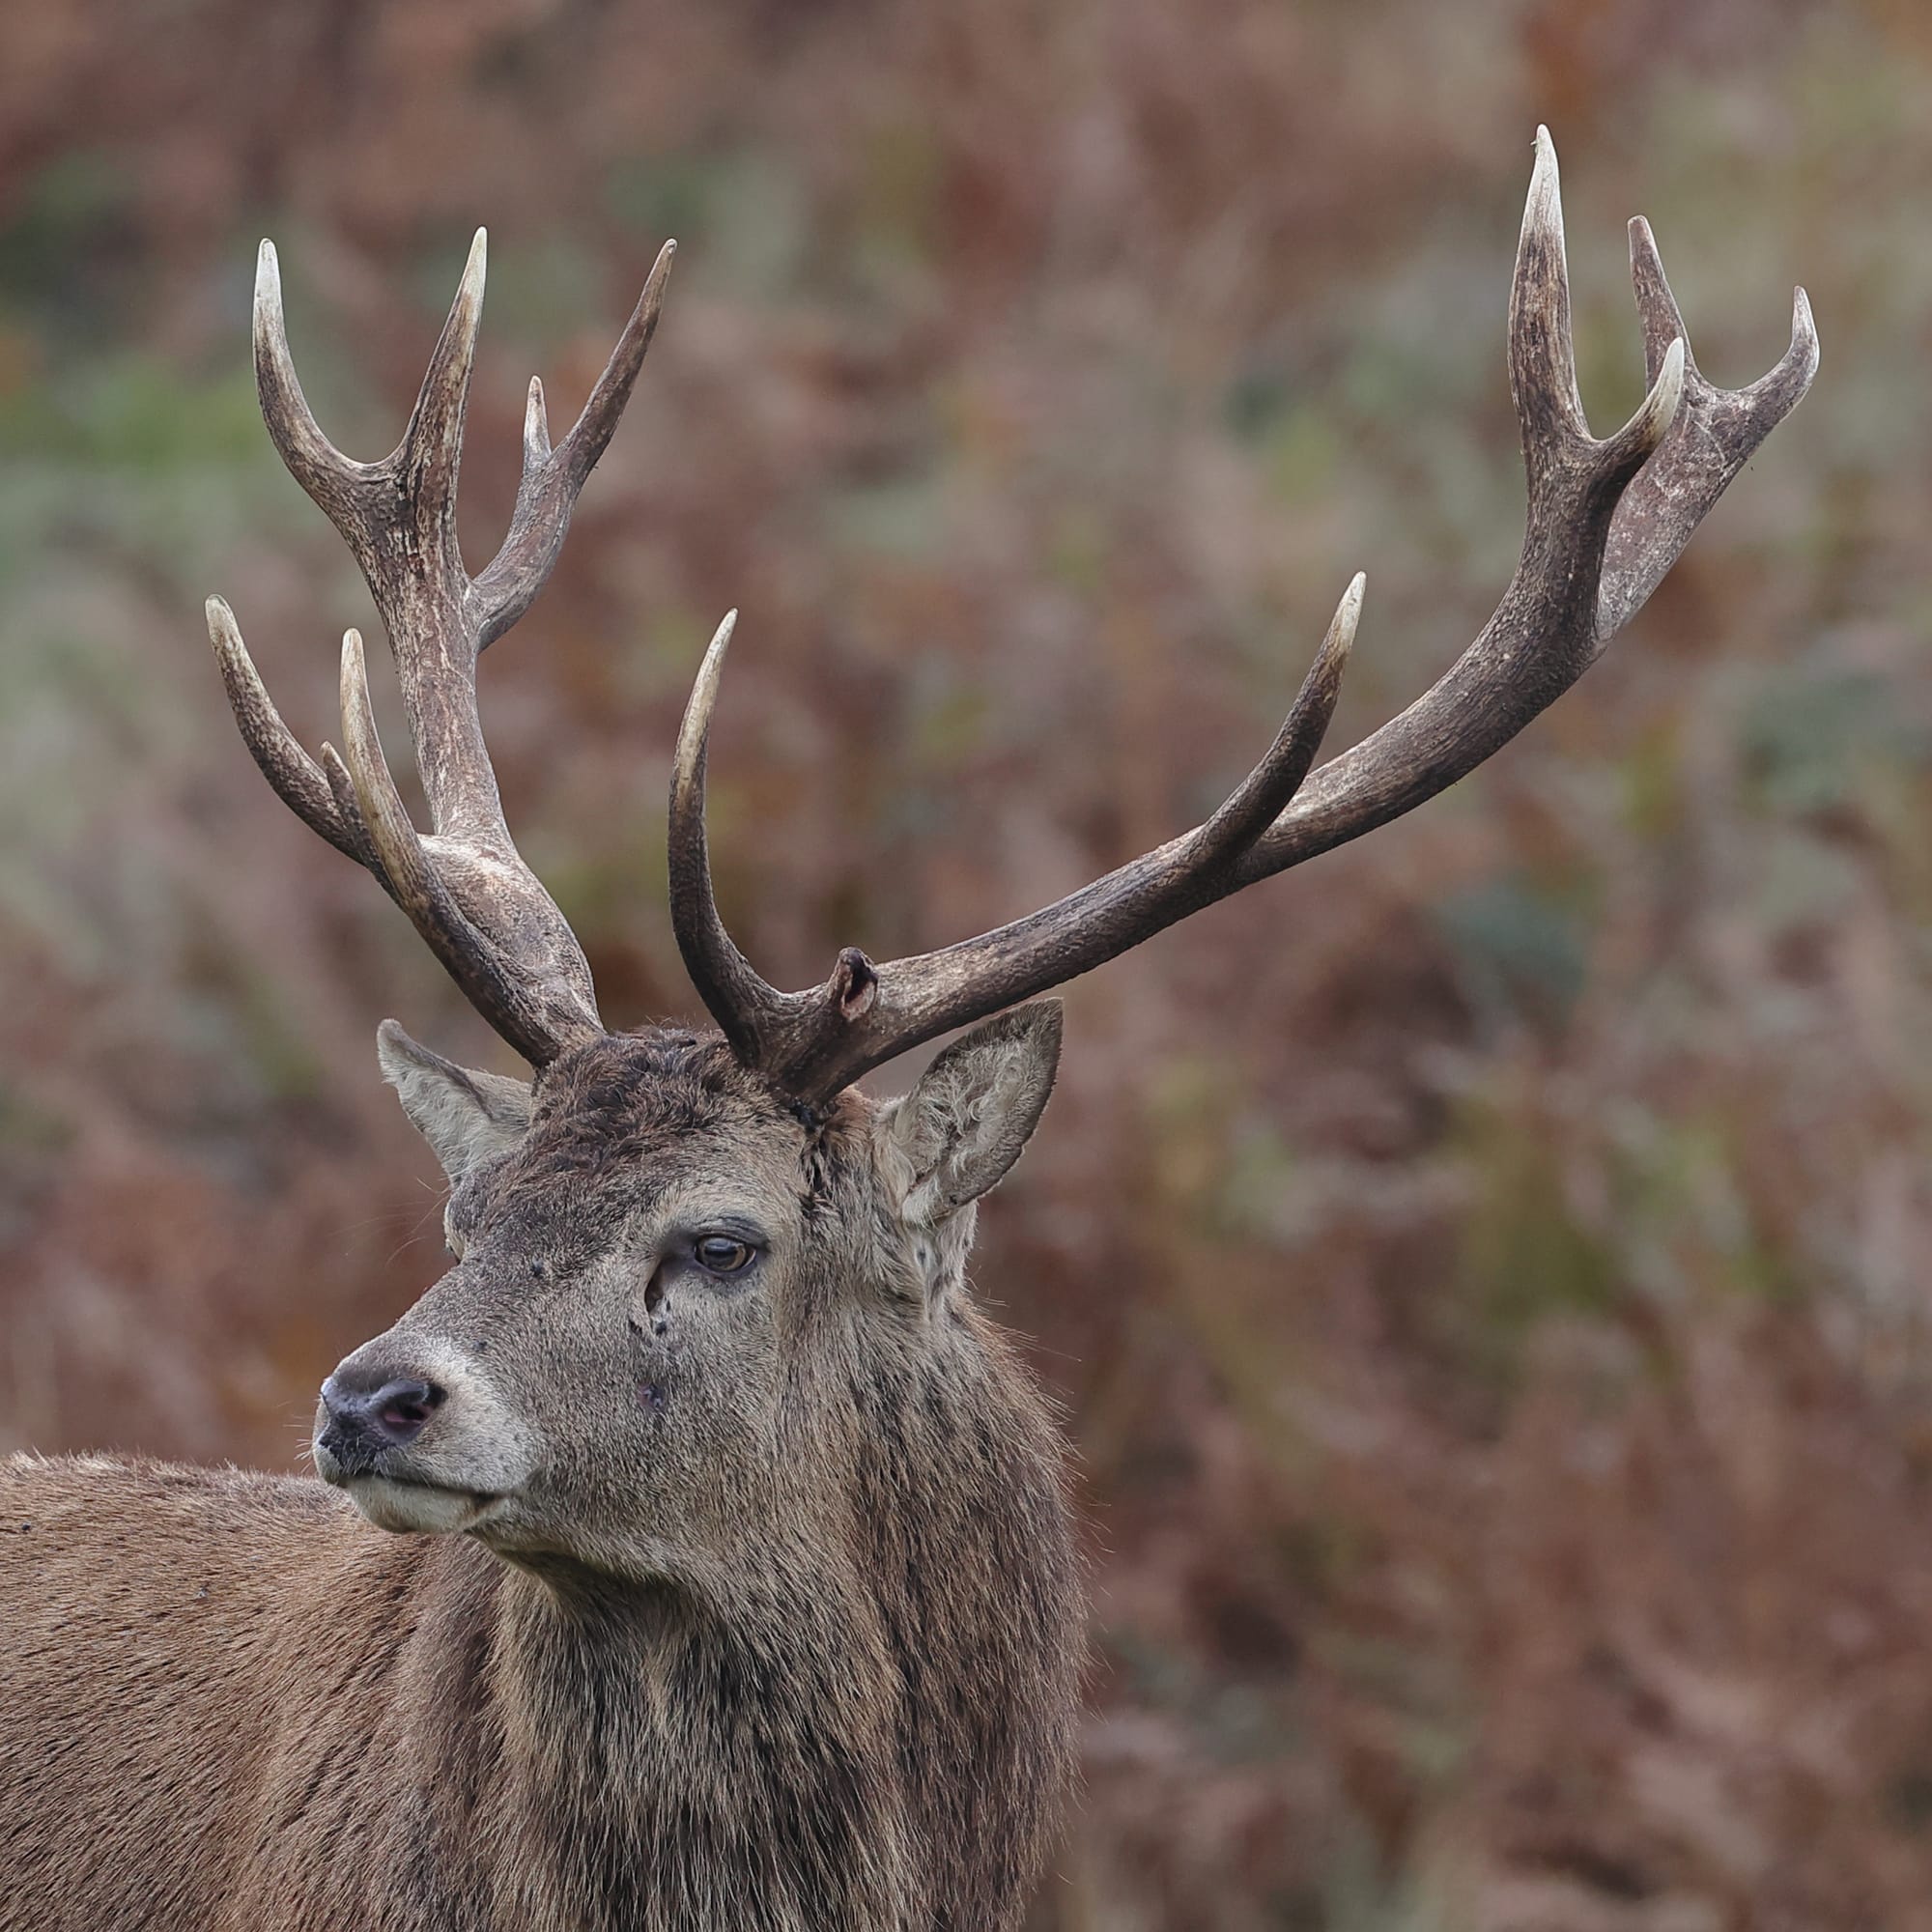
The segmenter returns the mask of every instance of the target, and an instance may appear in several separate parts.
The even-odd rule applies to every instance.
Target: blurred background
[[[1077,1440],[1095,1580],[1086,1799],[1036,1917],[1039,1932],[1661,1932],[1932,1926],[1932,703],[1926,359],[1932,353],[1932,15],[1912,0],[956,0],[943,8],[775,0],[622,6],[591,0],[15,0],[0,86],[0,1443],[296,1464],[318,1378],[440,1270],[438,1177],[374,1068],[380,1016],[473,1064],[509,1065],[380,892],[280,807],[242,751],[203,637],[201,599],[224,591],[285,713],[309,745],[331,734],[338,635],[371,615],[356,571],[261,432],[246,350],[254,242],[278,240],[296,356],[325,427],[362,457],[394,442],[475,223],[493,232],[462,523],[479,562],[508,516],[528,374],[571,419],[667,234],[682,244],[657,346],[546,598],[485,666],[485,716],[518,838],[578,926],[615,1021],[692,1012],[664,911],[663,804],[675,722],[705,638],[727,605],[745,611],[713,743],[713,832],[729,923],[774,980],[813,983],[842,942],[887,955],[956,938],[1055,896],[1209,810],[1268,741],[1350,571],[1371,589],[1334,742],[1359,737],[1429,684],[1485,619],[1515,560],[1522,492],[1501,356],[1508,271],[1539,119],[1562,152],[1584,394],[1601,430],[1640,393],[1622,223],[1651,215],[1706,371],[1740,384],[1782,353],[1794,279],[1816,303],[1825,370],[1605,663],[1494,763],[1414,817],[1195,920],[1070,989],[1065,1073],[1034,1149],[983,1219],[980,1289],[1029,1337]]]

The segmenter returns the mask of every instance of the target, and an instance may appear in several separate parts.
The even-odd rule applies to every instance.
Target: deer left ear
[[[982,1024],[948,1046],[934,1061],[912,1092],[881,1112],[878,1130],[882,1170],[900,1200],[900,1212],[910,1226],[936,1227],[993,1187],[1012,1166],[1043,1112],[1055,1079],[1062,1035],[1062,1007],[1057,1000],[1043,1000],[1012,1009]]]
[[[384,1021],[378,1033],[378,1057],[384,1078],[396,1089],[407,1116],[430,1144],[453,1188],[477,1167],[521,1143],[531,1118],[531,1090],[525,1084],[502,1076],[465,1068],[414,1041],[393,1019]]]

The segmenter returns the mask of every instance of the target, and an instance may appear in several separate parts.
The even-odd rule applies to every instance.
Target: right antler
[[[377,736],[358,632],[345,634],[341,674],[343,754],[325,744],[319,765],[288,730],[253,666],[226,602],[209,599],[208,624],[232,706],[248,748],[278,795],[316,832],[375,874],[485,1018],[536,1066],[601,1030],[589,969],[567,922],[519,855],[507,830],[476,710],[475,672],[479,653],[522,616],[554,566],[580,489],[615,431],[654,330],[675,243],[666,242],[617,345],[569,435],[551,446],[541,382],[532,380],[526,414],[523,471],[509,531],[492,562],[474,580],[467,574],[456,539],[455,505],[466,410],[485,277],[485,234],[480,229],[400,445],[370,465],[350,460],[323,436],[304,398],[287,347],[275,248],[262,242],[255,288],[254,344],[258,390],[267,426],[290,471],[336,526],[361,568],[390,639],[433,829],[418,836],[399,795]]]
[[[669,840],[670,905],[678,943],[696,988],[737,1055],[796,1099],[815,1104],[900,1051],[1086,972],[1205,906],[1409,811],[1488,758],[1574,683],[1649,596],[1742,464],[1804,393],[1817,368],[1817,340],[1803,289],[1796,291],[1791,347],[1773,372],[1744,391],[1719,391],[1697,373],[1646,223],[1631,224],[1633,270],[1651,389],[1632,420],[1605,441],[1591,438],[1577,389],[1555,153],[1540,128],[1510,306],[1509,367],[1528,478],[1527,528],[1517,571],[1491,623],[1429,692],[1357,746],[1309,775],[1338,690],[1360,607],[1362,578],[1351,582],[1286,724],[1257,769],[1208,823],[1032,915],[934,952],[878,965],[847,947],[823,987],[784,994],[764,981],[732,942],[716,911],[702,813],[709,724],[733,619],[727,616],[707,653],[687,710],[673,772]]]

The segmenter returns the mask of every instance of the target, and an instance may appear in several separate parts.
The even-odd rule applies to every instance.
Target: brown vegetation
[[[434,1173],[376,1076],[371,1032],[385,1011],[445,1052],[489,1064],[489,1036],[367,880],[268,802],[227,718],[198,611],[225,588],[291,721],[311,744],[332,723],[336,638],[369,614],[353,568],[261,437],[245,352],[254,239],[283,241],[296,351],[325,427],[373,456],[406,406],[474,222],[492,225],[492,291],[465,477],[473,561],[507,518],[527,375],[574,410],[667,232],[682,245],[664,329],[543,606],[493,655],[486,720],[521,844],[573,919],[611,1012],[691,1010],[664,915],[663,804],[678,707],[717,615],[745,610],[714,741],[713,837],[726,919],[773,980],[810,984],[839,943],[907,952],[1035,905],[1199,817],[1262,749],[1350,570],[1372,577],[1337,742],[1421,690],[1488,611],[1514,557],[1520,484],[1499,351],[1502,294],[1534,122],[1563,145],[1585,398],[1607,423],[1637,398],[1621,220],[1651,215],[1708,372],[1740,381],[1776,356],[1800,275],[1827,332],[1826,373],[1608,661],[1515,748],[1410,822],[1219,908],[1070,991],[1064,1078],[1032,1152],[985,1217],[979,1275],[1070,1406],[1097,1563],[1087,1801],[1038,1920],[1054,1932],[1350,1927],[1619,1932],[1932,1924],[1932,1356],[1919,1259],[1932,1236],[1932,985],[1924,381],[1932,307],[1918,239],[1932,153],[1932,33],[1900,3],[1289,7],[1249,0],[593,8],[526,0],[14,9],[0,95],[0,1446],[110,1447],[292,1465],[321,1371],[390,1321],[440,1265]]]

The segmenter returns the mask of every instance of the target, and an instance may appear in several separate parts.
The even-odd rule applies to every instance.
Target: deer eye
[[[695,1244],[693,1252],[699,1264],[711,1273],[724,1275],[739,1272],[754,1259],[755,1250],[746,1241],[724,1235],[710,1235],[699,1238]]]

